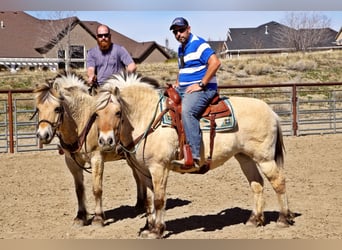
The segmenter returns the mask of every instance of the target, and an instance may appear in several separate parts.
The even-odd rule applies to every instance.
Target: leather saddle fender
[[[166,101],[166,106],[169,111],[171,118],[171,126],[175,128],[177,132],[179,140],[179,145],[181,150],[179,152],[179,159],[185,158],[186,159],[192,160],[192,156],[190,151],[190,147],[186,144],[186,140],[181,117],[181,112],[182,108],[181,103],[181,98],[178,92],[173,88],[171,84],[169,84],[164,93],[164,96],[168,97]],[[211,158],[213,152],[214,138],[216,134],[215,130],[216,126],[215,119],[228,116],[232,113],[230,109],[224,100],[220,98],[218,92],[214,97],[211,102],[205,110],[202,115],[202,117],[210,120],[210,155],[207,160],[207,164],[210,165]]]

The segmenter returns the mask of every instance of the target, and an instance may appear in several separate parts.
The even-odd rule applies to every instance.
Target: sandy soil
[[[285,162],[288,196],[291,210],[296,213],[295,224],[288,228],[277,228],[276,223],[278,208],[275,195],[267,181],[265,187],[265,197],[266,201],[265,212],[267,223],[264,227],[256,228],[247,226],[243,223],[248,219],[252,206],[252,195],[247,182],[235,160],[230,160],[223,166],[201,176],[197,175],[170,173],[167,193],[168,197],[166,219],[167,230],[165,234],[165,239],[342,239],[342,167],[342,134],[293,137],[285,137],[286,155]],[[72,177],[64,163],[64,158],[54,151],[8,154],[1,154],[0,194],[1,198],[0,213],[0,239],[138,239],[138,232],[145,222],[145,218],[134,211],[136,188],[130,169],[124,161],[106,163],[104,182],[103,204],[109,224],[105,227],[87,226],[81,228],[72,226],[73,219],[76,214],[76,200]],[[91,192],[90,175],[85,172],[89,211],[93,211],[94,204]]]

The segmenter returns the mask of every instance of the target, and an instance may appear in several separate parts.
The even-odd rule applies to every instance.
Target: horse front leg
[[[166,228],[165,220],[166,194],[166,190],[168,175],[168,169],[159,164],[154,164],[150,169],[152,180],[153,189],[147,188],[147,219],[146,223],[145,228],[141,231],[140,236],[144,238],[155,239],[162,238],[164,232]]]
[[[79,226],[89,225],[88,215],[85,202],[85,192],[84,183],[83,170],[77,166],[75,162],[70,156],[66,154],[65,157],[65,161],[67,166],[73,177],[77,199],[78,204],[78,208],[76,217],[74,219],[74,225]]]
[[[95,213],[94,217],[92,221],[92,224],[103,226],[104,226],[105,217],[104,214],[102,204],[103,183],[103,179],[104,163],[102,155],[98,152],[94,152],[96,153],[93,153],[91,158],[92,176],[93,193],[95,201]]]

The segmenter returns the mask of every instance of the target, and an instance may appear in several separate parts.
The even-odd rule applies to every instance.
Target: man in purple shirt
[[[125,48],[119,45],[112,43],[111,38],[110,30],[108,26],[102,24],[98,26],[96,35],[97,41],[98,46],[93,48],[88,51],[87,60],[87,73],[88,79],[87,81],[89,86],[96,82],[101,85],[113,74],[125,70],[129,73],[135,72],[137,67],[132,58],[128,52]]]

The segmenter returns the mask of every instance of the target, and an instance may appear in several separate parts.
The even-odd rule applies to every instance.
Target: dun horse
[[[141,236],[151,238],[161,238],[165,229],[165,223],[164,219],[165,213],[167,180],[169,171],[183,172],[181,168],[175,168],[171,163],[172,159],[176,159],[179,148],[178,137],[175,129],[163,126],[153,128],[151,133],[151,125],[159,113],[160,90],[136,75],[122,75],[115,75],[104,84],[98,95],[98,117],[97,123],[99,130],[99,145],[105,147],[121,147],[125,153],[128,163],[134,165],[140,165],[139,168],[148,168],[152,177],[153,186],[147,185],[148,195],[146,212],[147,216],[146,226],[141,230]],[[278,117],[266,103],[257,99],[242,97],[231,97],[230,99],[238,125],[232,130],[228,132],[217,133],[214,144],[214,151],[212,157],[211,169],[221,166],[227,161],[234,156],[239,163],[243,172],[249,183],[254,196],[253,210],[247,223],[253,224],[257,226],[264,224],[264,204],[263,193],[264,185],[263,178],[258,170],[259,168],[271,184],[276,193],[280,208],[278,223],[285,226],[293,224],[294,214],[289,210],[285,184],[285,178],[283,168],[283,161],[284,153],[282,133]],[[203,133],[202,165],[205,156],[209,155],[210,133]]]
[[[37,131],[37,136],[43,144],[49,144],[56,134],[60,141],[60,147],[65,157],[65,161],[74,179],[75,188],[78,204],[78,210],[74,222],[79,225],[85,225],[92,223],[103,225],[105,220],[102,205],[102,196],[103,190],[102,183],[104,167],[104,162],[118,160],[122,158],[114,152],[100,150],[98,143],[98,131],[96,125],[91,123],[93,123],[95,107],[94,97],[90,96],[83,80],[74,74],[59,75],[55,79],[38,86],[35,90],[36,104],[39,120]],[[87,162],[91,166],[93,192],[95,199],[95,216],[91,219],[86,208],[85,199],[84,177],[83,174]],[[137,207],[142,207],[146,198],[146,190],[138,187]],[[140,180],[139,174],[136,169],[132,169],[134,176]]]

